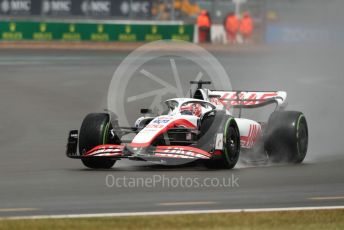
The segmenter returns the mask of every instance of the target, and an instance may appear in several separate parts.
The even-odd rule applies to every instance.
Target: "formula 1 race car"
[[[149,109],[142,109],[141,113],[146,115],[137,119],[134,127],[120,127],[116,115],[110,112],[89,114],[84,118],[80,130],[72,130],[69,134],[66,155],[71,158],[81,159],[82,163],[87,167],[96,169],[101,168],[111,168],[117,160],[124,159],[149,161],[167,165],[170,162],[178,162],[203,161],[208,168],[216,168],[231,169],[236,165],[240,154],[247,155],[254,152],[261,152],[269,162],[277,162],[300,163],[304,160],[308,145],[308,129],[305,116],[301,112],[291,111],[285,111],[287,93],[282,91],[224,91],[204,89],[203,85],[211,82],[199,81],[191,84],[198,84],[198,87],[190,98],[174,98],[165,102],[167,108],[165,112],[158,116],[147,116]],[[241,117],[241,110],[246,109],[252,109],[275,104],[276,105],[267,122],[259,122]],[[130,140],[126,140],[124,137],[131,133],[136,135]],[[233,116],[235,109],[240,111],[238,116]]]

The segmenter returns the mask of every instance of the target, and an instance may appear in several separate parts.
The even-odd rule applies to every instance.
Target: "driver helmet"
[[[202,108],[200,104],[199,103],[195,103],[191,106],[193,106],[193,115],[194,115],[198,117],[200,117],[202,113]]]
[[[180,113],[184,115],[193,115],[193,108],[192,104],[187,104],[180,107]]]
[[[180,111],[181,114],[186,115],[193,115],[199,117],[200,117],[202,113],[202,109],[200,104],[196,103],[191,103],[181,106]]]

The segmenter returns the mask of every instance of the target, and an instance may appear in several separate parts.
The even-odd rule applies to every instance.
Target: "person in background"
[[[243,13],[243,16],[241,20],[239,30],[242,37],[244,43],[248,43],[251,42],[252,33],[254,28],[253,22],[249,12],[248,13],[247,11]]]
[[[202,10],[200,14],[197,19],[197,25],[198,29],[199,43],[202,43],[209,42],[210,34],[210,28],[211,24],[209,16],[207,12],[208,11]]]
[[[234,12],[230,12],[225,18],[224,23],[224,28],[226,32],[227,36],[227,39],[230,44],[236,44],[237,42],[237,35],[239,28],[239,20],[235,14]]]

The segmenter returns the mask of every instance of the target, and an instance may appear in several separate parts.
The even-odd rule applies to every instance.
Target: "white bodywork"
[[[187,115],[183,115],[177,114],[173,116],[172,115],[160,116],[159,116],[155,118],[142,130],[136,135],[132,141],[132,144],[137,145],[135,146],[145,147],[149,145],[155,138],[161,134],[162,134],[170,128],[179,127],[192,128],[196,128],[197,126],[198,117]]]
[[[252,148],[260,137],[261,137],[262,133],[261,125],[257,122],[252,120],[241,118],[235,118],[235,120],[238,126],[240,134],[240,140],[242,149],[243,148],[248,148],[248,149]]]
[[[170,110],[169,110],[167,115],[159,116],[155,118],[142,130],[135,136],[132,142],[133,145],[144,147],[149,145],[155,138],[169,129],[172,128],[182,127],[196,129],[198,125],[199,116],[181,114],[181,107],[186,104],[191,103],[198,103],[202,104],[202,114],[203,114],[211,110],[216,108],[214,105],[206,101],[189,98],[174,98],[176,99],[167,100],[165,104],[169,105]],[[137,122],[143,118],[139,118]]]
[[[216,109],[226,110],[227,114],[232,115],[231,111],[233,107],[252,108],[262,106],[268,103],[276,103],[276,109],[284,108],[287,104],[286,100],[287,96],[287,93],[283,91],[267,91],[263,92],[251,91],[214,91],[206,89],[198,89],[196,92],[201,99],[203,100],[191,98],[177,98],[165,101],[170,109],[167,115],[159,116],[155,118],[142,130],[136,135],[132,142],[134,144],[141,146],[149,145],[156,137],[171,128],[178,127],[197,128],[198,122],[201,116],[187,115],[181,114],[181,107],[188,103],[198,103],[202,104],[202,108],[201,113],[203,114],[211,110]],[[253,120],[242,118],[235,118],[240,134],[241,147],[248,149],[253,148],[257,141],[262,135],[262,129],[261,124]],[[222,149],[223,143],[223,139],[221,135],[217,135],[215,149]]]
[[[268,103],[276,103],[276,110],[285,108],[287,105],[287,93],[284,91],[221,91],[205,89],[197,89],[198,97],[200,97],[206,101],[208,101],[215,105],[217,109],[221,109],[225,110],[230,115],[232,115],[232,109],[236,107],[249,108],[253,108],[257,107],[262,106]],[[239,129],[241,140],[241,147],[248,149],[252,148],[262,135],[262,129],[261,124],[253,120],[242,118],[235,118],[237,124]]]

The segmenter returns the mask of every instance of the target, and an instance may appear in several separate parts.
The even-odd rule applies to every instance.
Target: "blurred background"
[[[51,40],[88,41],[130,41],[141,42],[165,39],[185,40],[198,43],[245,44],[321,42],[330,42],[344,39],[344,31],[340,26],[341,0],[335,0],[224,0],[119,0],[113,1],[107,0],[0,0],[0,40],[32,40],[47,41]],[[124,34],[116,32],[121,30]],[[117,24],[117,27],[110,27]]]

